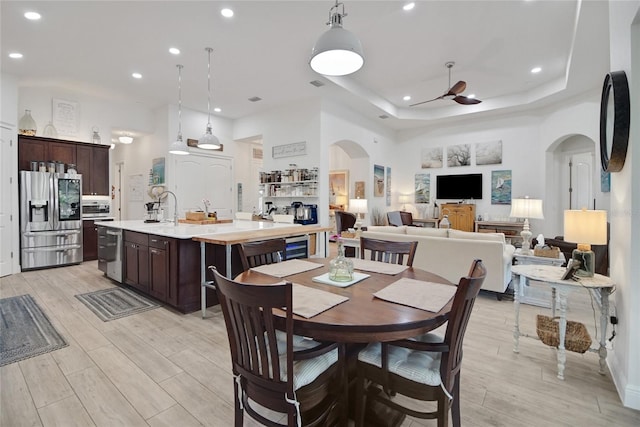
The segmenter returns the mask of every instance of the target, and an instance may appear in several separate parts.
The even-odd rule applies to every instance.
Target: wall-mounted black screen
[[[447,175],[439,175],[436,179],[436,199],[456,200],[482,199],[482,174]]]

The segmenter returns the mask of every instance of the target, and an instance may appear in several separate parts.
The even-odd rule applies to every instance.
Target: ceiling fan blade
[[[466,82],[462,81],[458,81],[455,85],[451,87],[447,93],[447,95],[457,95],[464,91],[466,88]]]
[[[473,98],[469,98],[465,96],[459,95],[452,99],[458,103],[464,105],[469,105],[478,104],[482,102],[483,101]]]
[[[439,97],[425,101],[420,102],[412,104],[410,104],[410,107],[412,107],[420,105],[434,101],[441,99],[443,99],[443,96],[441,96]]]

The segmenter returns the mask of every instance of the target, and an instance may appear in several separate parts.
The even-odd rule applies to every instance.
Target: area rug
[[[62,348],[69,345],[53,326],[46,315],[31,296],[27,294],[24,295],[0,299],[0,366],[2,366]]]
[[[75,297],[81,301],[101,319],[106,322],[135,314],[159,307],[160,305],[130,290],[122,288],[110,288],[83,294],[75,295]]]

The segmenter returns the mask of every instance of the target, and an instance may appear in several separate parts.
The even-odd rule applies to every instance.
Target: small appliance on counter
[[[313,204],[313,205],[304,204],[301,202],[293,202],[291,206],[293,211],[291,212],[294,216],[294,222],[298,224],[304,224],[302,225],[313,224],[318,224],[317,213],[317,205]]]
[[[159,202],[149,202],[145,204],[147,212],[147,218],[143,221],[146,223],[155,223],[159,222],[158,216],[159,208]]]

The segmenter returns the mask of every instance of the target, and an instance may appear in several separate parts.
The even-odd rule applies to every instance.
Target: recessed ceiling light
[[[221,108],[217,107],[216,106],[213,110],[218,113],[222,111]]]
[[[8,57],[15,59],[19,59],[23,57],[23,54],[17,52],[16,52],[9,53]]]
[[[466,96],[468,97],[466,98],[470,98],[473,99],[477,96],[474,94],[470,94]]]
[[[541,72],[541,67],[535,67],[531,69],[531,73],[535,74]]]
[[[169,47],[169,52],[174,55],[176,55],[180,54],[180,50],[178,48],[172,47],[170,49]]]
[[[220,12],[223,17],[230,18],[234,16],[234,14],[233,10],[228,8],[225,8],[220,11]]]
[[[41,19],[41,15],[40,14],[36,12],[30,11],[31,12],[26,12],[24,15],[25,18],[31,20],[37,20]]]
[[[140,79],[142,78],[142,74],[135,72],[133,74],[132,72],[132,77],[136,79]]]
[[[403,97],[404,102],[405,101],[407,101],[411,100],[411,96],[407,95]]]
[[[415,3],[413,2],[409,2],[403,6],[403,10],[408,11],[414,9],[415,5]]]

